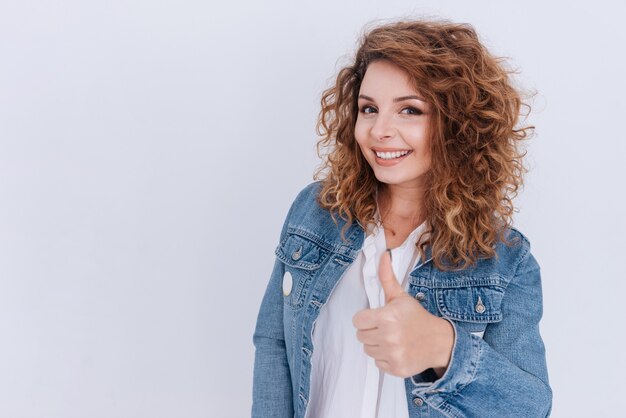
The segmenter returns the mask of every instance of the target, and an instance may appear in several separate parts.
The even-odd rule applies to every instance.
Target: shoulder
[[[298,219],[306,218],[306,212],[311,210],[312,205],[316,205],[316,198],[321,187],[321,181],[317,181],[310,183],[300,190],[292,202],[285,218],[283,224],[279,239],[282,242],[289,230]]]
[[[283,234],[297,234],[313,240],[319,244],[328,248],[339,248],[348,243],[353,248],[349,251],[355,250],[361,244],[363,232],[357,222],[353,219],[350,225],[346,226],[347,220],[338,215],[336,211],[332,212],[319,204],[318,197],[322,188],[322,181],[314,181],[301,189],[292,203],[283,228]],[[347,240],[342,239],[341,232],[345,225]]]
[[[509,248],[504,243],[499,243],[499,245],[504,245],[503,251],[508,251],[514,253],[514,258],[513,263],[515,267],[515,274],[522,274],[532,270],[539,269],[539,265],[532,253],[530,241],[521,231],[513,227],[509,227],[507,230],[507,238],[512,241],[513,246]]]
[[[492,262],[501,274],[510,280],[514,277],[531,271],[539,269],[539,265],[531,251],[531,243],[527,236],[518,229],[514,227],[508,227],[504,234],[508,243],[501,241],[496,242],[496,257]]]
[[[465,274],[476,277],[499,277],[503,283],[507,283],[517,275],[539,268],[538,264],[531,252],[531,247],[529,239],[519,230],[513,227],[509,227],[505,230],[504,237],[507,242],[499,240],[495,243],[494,247],[496,254],[492,257],[479,258],[474,266],[465,270]]]
[[[321,191],[322,183],[321,181],[315,181],[310,183],[300,190],[297,195],[292,204],[292,211],[299,211],[306,210],[313,205],[317,205],[316,199],[320,192]]]
[[[322,181],[316,181],[308,184],[299,191],[291,204],[290,208],[286,217],[283,229],[283,233],[295,229],[313,232],[319,229],[320,225],[325,223],[330,216],[330,212],[319,205],[317,199],[322,187]]]
[[[302,223],[299,221],[309,217],[320,210],[319,204],[317,202],[317,196],[318,196],[322,186],[321,181],[316,181],[311,183],[310,183],[304,187],[299,191],[291,204],[286,221],[288,223],[295,223],[293,222]]]

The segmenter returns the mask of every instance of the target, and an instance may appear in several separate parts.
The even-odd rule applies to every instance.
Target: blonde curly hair
[[[426,175],[428,185],[424,198],[426,213],[427,231],[416,245],[422,258],[430,244],[435,266],[441,270],[462,269],[474,265],[478,257],[494,257],[496,240],[511,244],[506,238],[506,229],[512,225],[513,201],[523,183],[523,174],[528,171],[521,162],[526,153],[518,144],[534,130],[534,126],[517,127],[521,106],[531,107],[523,102],[509,75],[516,72],[504,67],[504,58],[492,56],[481,42],[471,25],[430,19],[387,23],[366,31],[362,36],[353,63],[339,70],[334,85],[323,92],[316,132],[321,136],[317,144],[317,153],[323,161],[314,174],[314,180],[321,180],[321,189],[317,199],[320,206],[329,210],[336,224],[335,212],[347,222],[341,232],[345,240],[345,232],[355,218],[362,226],[375,221],[376,206],[375,195],[379,182],[361,152],[353,134],[358,112],[357,97],[367,66],[375,60],[385,59],[405,70],[433,109],[430,144],[432,159],[430,170]]]

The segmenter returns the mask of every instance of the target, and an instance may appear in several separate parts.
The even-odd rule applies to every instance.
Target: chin
[[[409,187],[414,187],[422,185],[425,179],[424,175],[408,177],[381,175],[375,172],[375,176],[379,182],[384,184],[391,185],[403,185]]]

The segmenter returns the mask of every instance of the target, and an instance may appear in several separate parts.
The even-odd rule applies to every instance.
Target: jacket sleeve
[[[542,316],[542,297],[540,268],[532,254],[528,250],[518,265],[515,275],[508,285],[501,307],[503,316],[501,321],[490,325],[485,329],[484,339],[456,326],[451,320],[455,333],[455,340],[450,363],[446,372],[441,378],[433,382],[413,382],[412,393],[446,416],[455,417],[548,417],[551,411],[552,393],[548,380],[544,346],[539,331],[539,322]]]
[[[262,301],[253,338],[255,353],[253,377],[253,395],[252,418],[282,418],[292,417],[294,413],[293,408],[291,377],[287,357],[283,328],[283,307],[281,285],[284,269],[283,263],[276,259],[269,283]]]
[[[290,418],[294,416],[291,376],[287,356],[283,323],[283,305],[282,282],[284,271],[284,264],[276,258],[258,313],[253,339],[255,350],[253,378],[253,391],[252,418]],[[293,209],[292,205],[282,228],[280,236],[280,242],[285,237],[288,220]]]

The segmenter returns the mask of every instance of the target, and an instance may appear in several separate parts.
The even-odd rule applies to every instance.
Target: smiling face
[[[431,122],[431,112],[429,106],[411,84],[410,78],[404,70],[392,63],[382,60],[378,60],[369,64],[361,84],[358,100],[358,115],[355,127],[355,138],[364,156],[372,168],[377,179],[384,184],[421,189],[425,184],[425,174],[430,168],[429,130]]]

